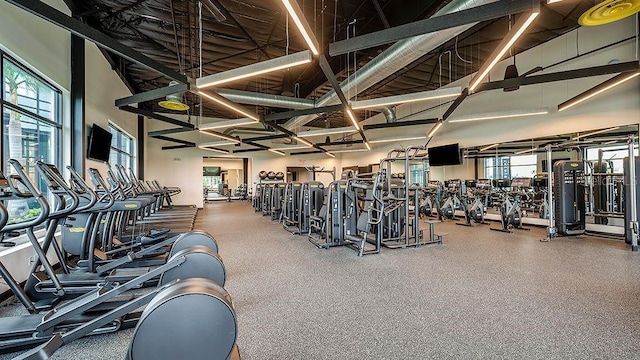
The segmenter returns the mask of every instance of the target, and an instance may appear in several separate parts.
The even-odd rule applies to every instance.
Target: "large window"
[[[21,163],[30,177],[36,181],[38,186],[45,193],[47,188],[37,176],[34,165],[39,160],[60,166],[61,109],[61,91],[4,53],[0,51],[0,74],[2,78],[2,95],[0,99],[0,111],[4,123],[0,129],[2,141],[2,150],[1,165],[5,174],[15,173],[7,159],[16,159]],[[12,221],[17,221],[37,215],[41,211],[35,201],[16,200],[11,202],[7,205]]]
[[[409,179],[411,184],[417,184],[421,186],[425,186],[425,183],[429,181],[429,166],[428,162],[424,162],[419,164],[410,164],[410,177]]]
[[[121,165],[127,169],[131,169],[135,172],[136,171],[135,164],[135,140],[129,134],[109,123],[109,132],[113,135],[111,145],[110,157],[109,161],[111,165]]]
[[[533,154],[534,155],[504,156],[485,159],[485,177],[491,179],[501,179],[506,178],[511,179],[517,177],[532,177],[536,174],[537,166],[537,155]]]

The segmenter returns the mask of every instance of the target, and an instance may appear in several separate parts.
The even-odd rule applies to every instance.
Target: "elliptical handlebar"
[[[39,215],[33,219],[4,226],[1,231],[4,233],[17,230],[25,229],[30,227],[34,227],[46,221],[50,213],[50,208],[48,203],[44,196],[35,185],[26,173],[20,163],[14,159],[9,159],[8,161],[17,173],[17,175],[11,175],[8,179],[8,185],[15,197],[20,198],[35,198],[41,209],[41,211]],[[17,182],[25,186],[29,192],[27,193],[19,190]]]
[[[64,201],[64,207],[56,211],[50,212],[49,216],[54,217],[66,216],[76,210],[80,203],[79,196],[60,176],[58,172],[53,170],[54,166],[50,164],[47,164],[41,161],[36,161],[36,171],[46,183],[51,192],[58,195],[63,200],[66,195],[70,198],[71,202]]]

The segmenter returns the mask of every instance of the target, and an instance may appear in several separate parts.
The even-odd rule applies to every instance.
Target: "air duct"
[[[296,98],[285,96],[252,92],[239,90],[225,89],[217,89],[216,92],[220,95],[236,103],[271,107],[301,110],[314,108],[315,104],[313,100]]]
[[[340,85],[345,95],[352,97],[385,79],[391,75],[452,38],[467,30],[477,23],[473,23],[432,33],[417,36],[396,42],[341,83]],[[454,0],[433,15],[437,16],[452,13],[490,3],[496,0]],[[303,126],[316,118],[318,114],[313,114],[292,118],[284,126],[291,129]],[[316,102],[317,107],[339,104],[340,101],[335,91],[331,90]]]
[[[384,107],[379,110],[385,115],[385,116],[387,123],[395,123],[396,121],[396,116],[395,112],[392,108],[388,107]]]

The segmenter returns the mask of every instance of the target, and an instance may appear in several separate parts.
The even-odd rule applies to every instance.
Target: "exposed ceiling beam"
[[[340,100],[345,109],[349,111],[349,105],[348,101],[345,96],[340,85],[337,81],[335,75],[332,70],[329,63],[324,55],[319,55],[319,64],[327,79],[332,86]],[[363,141],[367,144],[367,139],[365,135],[360,126],[358,126],[358,130]]]
[[[153,112],[148,110],[137,108],[130,106],[126,105],[119,108],[121,110],[140,115],[155,119],[161,121],[175,125],[191,130],[195,129],[194,125],[162,115]]]
[[[140,65],[183,83],[187,83],[189,78],[148,57],[122,44],[101,32],[78,20],[71,17],[41,1],[25,0],[5,0],[9,3],[67,30],[74,34],[92,42],[98,46],[104,48]]]
[[[196,144],[192,142],[174,138],[169,137],[160,135],[153,137],[160,140],[161,140],[173,142],[180,144],[185,145],[195,146]]]
[[[468,24],[476,23],[530,10],[539,5],[539,0],[503,0],[475,7],[418,21],[371,33],[336,42],[329,45],[329,55],[336,56],[360,50],[387,44],[415,36],[421,35]]]
[[[178,145],[168,146],[164,146],[160,149],[165,150],[181,149],[186,148],[192,148],[196,146],[196,144],[190,145],[184,144],[186,145]]]
[[[463,91],[455,100],[445,112],[442,117],[442,121],[448,119],[451,115],[461,104],[468,95],[468,88],[465,88]]]
[[[194,130],[193,129],[182,127],[178,127],[180,128],[173,128],[161,130],[147,132],[149,137],[154,137],[164,135],[179,133],[190,131]]]
[[[477,92],[491,90],[544,83],[569,80],[596,76],[636,71],[640,70],[640,63],[637,61],[631,61],[616,64],[612,64],[557,72],[539,75],[530,76],[483,83],[478,86]]]
[[[166,97],[168,95],[184,92],[189,90],[189,84],[177,84],[140,93],[128,97],[117,99],[115,101],[115,106],[120,107],[131,104],[138,103]]]

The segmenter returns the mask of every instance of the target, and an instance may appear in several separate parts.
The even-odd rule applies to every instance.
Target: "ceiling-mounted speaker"
[[[580,25],[587,26],[593,26],[602,25],[614,22],[633,15],[640,11],[640,0],[605,0],[591,8],[581,15],[578,21]]]
[[[158,105],[163,108],[174,111],[185,111],[189,110],[189,106],[183,102],[183,92],[167,95],[165,100],[159,102]],[[181,84],[175,80],[170,82],[169,86]]]
[[[505,80],[510,79],[518,78],[519,74],[517,68],[515,64],[513,64],[506,66],[504,78]],[[504,93],[505,92],[509,92],[518,90],[521,87],[517,86],[513,86],[515,87],[507,87],[503,88]]]

